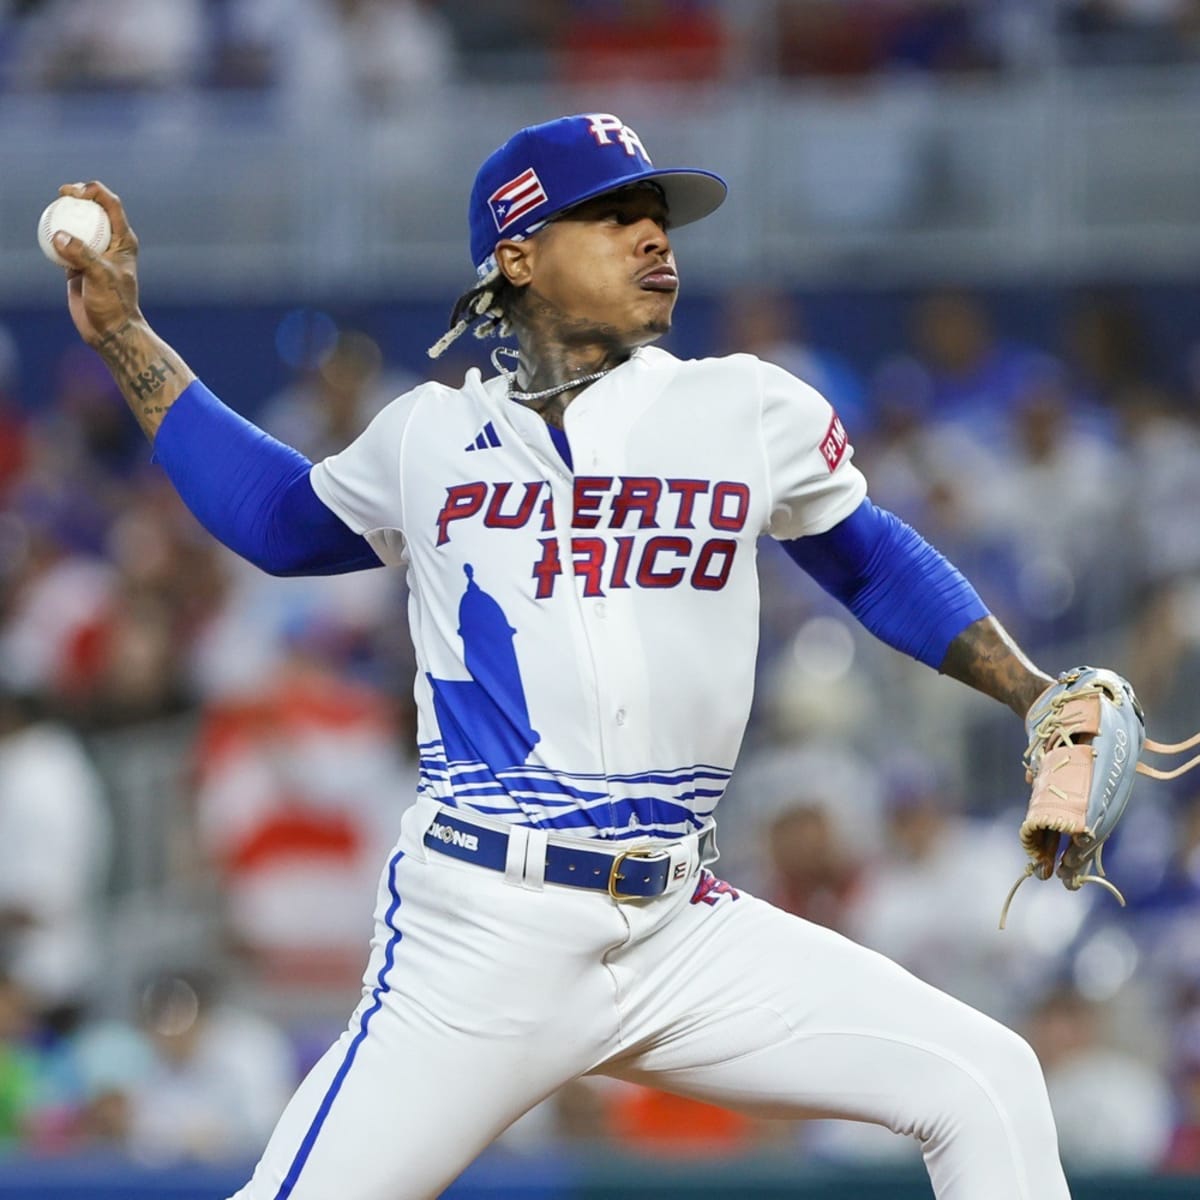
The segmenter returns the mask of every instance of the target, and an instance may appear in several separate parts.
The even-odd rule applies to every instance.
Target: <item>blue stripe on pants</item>
[[[346,1057],[329,1087],[274,1200],[286,1200],[291,1196],[334,1102],[355,1059],[359,1047],[366,1038],[370,1020],[382,1006],[382,997],[388,990],[386,976],[394,964],[395,949],[402,938],[402,932],[392,924],[393,919],[401,903],[395,880],[396,869],[404,854],[398,851],[389,864],[388,877],[391,902],[385,917],[386,924],[393,929],[385,951],[385,959],[377,977],[377,983],[373,991],[373,1004],[363,1013],[359,1030],[350,1045]]]

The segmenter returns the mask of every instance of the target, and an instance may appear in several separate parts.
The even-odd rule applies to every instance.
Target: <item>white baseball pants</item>
[[[1059,1200],[1069,1197],[1041,1069],[1028,1045],[1009,1029],[924,983],[872,951],[742,893],[711,890],[697,899],[695,871],[686,887],[655,899],[617,904],[602,892],[526,884],[424,848],[423,836],[438,809],[421,802],[406,814],[401,839],[381,881],[377,926],[362,1001],[341,1038],[314,1068],[287,1107],[251,1180],[233,1200],[426,1200],[437,1196],[510,1123],[565,1082],[588,1072],[617,1076],[744,1111],[784,1117],[836,1117],[877,1123],[919,1140],[938,1200]]]

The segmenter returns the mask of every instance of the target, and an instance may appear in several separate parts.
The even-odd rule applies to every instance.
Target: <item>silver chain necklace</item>
[[[498,347],[492,352],[491,361],[497,372],[505,378],[508,398],[523,402],[531,402],[540,401],[598,380],[610,373],[615,368],[611,367],[535,392],[524,392],[515,387],[517,373],[501,365],[500,358],[504,356],[519,360],[519,352],[507,347]]]

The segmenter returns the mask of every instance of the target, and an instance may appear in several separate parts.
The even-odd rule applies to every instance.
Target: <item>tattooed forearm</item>
[[[134,328],[134,322],[126,321],[114,331],[103,336],[95,347],[114,375],[120,370],[128,370],[131,366],[136,353],[130,341]]]
[[[105,336],[94,346],[105,362],[144,432],[153,440],[166,412],[195,376],[175,351],[142,322],[129,320]]]
[[[1023,719],[1031,703],[1053,680],[1034,666],[994,617],[988,616],[973,623],[952,642],[939,669],[941,673],[959,680],[1007,705]]]

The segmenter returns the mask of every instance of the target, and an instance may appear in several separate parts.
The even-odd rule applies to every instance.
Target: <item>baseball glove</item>
[[[1173,779],[1200,763],[1200,755],[1169,772],[1141,763],[1142,752],[1179,753],[1200,744],[1200,734],[1182,743],[1164,744],[1146,738],[1143,711],[1129,682],[1112,671],[1084,666],[1065,672],[1032,705],[1026,717],[1028,744],[1024,759],[1032,793],[1019,838],[1030,860],[1005,899],[999,926],[1004,929],[1009,909],[1018,888],[1030,875],[1045,880],[1056,874],[1068,890],[1078,890],[1086,883],[1100,884],[1125,905],[1120,891],[1104,875],[1102,848],[1122,817],[1138,773],[1158,779]]]

